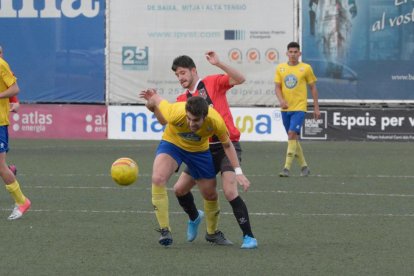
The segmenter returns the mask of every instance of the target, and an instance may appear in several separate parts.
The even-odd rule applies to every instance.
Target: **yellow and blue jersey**
[[[10,69],[9,65],[8,64],[4,59],[0,58],[0,93],[4,92],[6,90],[15,83],[17,79],[16,78]],[[0,99],[0,126],[10,125],[9,124],[9,98],[4,98]]]
[[[218,112],[211,107],[209,107],[208,115],[206,117],[200,129],[196,132],[192,132],[189,127],[187,122],[185,106],[186,102],[169,103],[168,101],[164,100],[159,104],[159,109],[165,119],[168,123],[163,134],[162,139],[171,143],[189,152],[199,152],[209,150],[209,137],[216,135],[222,143],[229,142],[229,134],[224,121]]]
[[[275,75],[274,82],[281,84],[282,91],[282,95],[288,105],[288,109],[282,109],[282,111],[307,111],[307,85],[313,83],[317,81],[317,79],[313,72],[312,67],[308,64],[300,62],[296,65],[290,65],[287,63],[282,63],[277,66]]]

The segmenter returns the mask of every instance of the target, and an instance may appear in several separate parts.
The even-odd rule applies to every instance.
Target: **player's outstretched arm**
[[[146,106],[149,110],[153,112],[160,124],[164,125],[168,123],[167,122],[160,111],[158,107],[160,103],[163,99],[159,94],[157,94],[155,89],[147,89],[145,90],[144,90],[139,93],[139,97],[146,100]]]
[[[224,150],[230,162],[235,170],[237,183],[238,182],[242,187],[243,185],[243,189],[246,193],[250,186],[250,182],[247,178],[243,173],[239,163],[236,151],[233,145],[230,140],[228,142],[224,143],[222,143]]]
[[[205,54],[206,58],[210,63],[211,64],[218,67],[222,70],[230,77],[229,84],[232,85],[237,85],[241,84],[245,82],[245,76],[240,72],[234,68],[220,61],[220,60],[216,52],[212,51],[207,51]]]

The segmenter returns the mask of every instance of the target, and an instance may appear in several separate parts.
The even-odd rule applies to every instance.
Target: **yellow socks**
[[[297,141],[296,152],[295,158],[296,157],[299,164],[302,169],[304,167],[307,166],[306,160],[305,160],[301,146],[299,142],[300,141]]]
[[[218,227],[219,212],[220,212],[218,200],[214,201],[210,201],[204,200],[204,207],[206,220],[207,232],[209,234],[213,234],[217,231]]]
[[[284,168],[286,168],[290,170],[292,163],[293,159],[294,159],[296,154],[297,146],[296,140],[288,140],[288,147],[287,149],[286,160]]]
[[[16,181],[10,184],[6,185],[5,185],[7,190],[9,191],[12,197],[17,205],[22,205],[24,204],[26,199],[22,192],[20,188],[20,186],[17,180],[14,180]]]
[[[160,228],[166,228],[170,229],[169,220],[169,203],[168,198],[167,191],[165,186],[160,187],[153,184],[152,185],[152,203],[154,207],[155,212]]]

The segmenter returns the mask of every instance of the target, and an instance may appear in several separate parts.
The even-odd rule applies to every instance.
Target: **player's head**
[[[193,96],[188,99],[185,106],[187,119],[187,123],[191,131],[195,132],[196,131],[201,127],[204,122],[204,120],[208,114],[208,112],[209,106],[207,102],[204,98],[197,96]]]
[[[175,72],[178,68],[179,67],[190,69],[196,68],[196,66],[194,62],[191,57],[184,55],[183,55],[175,58],[173,62],[172,67],[171,69]]]
[[[297,64],[301,55],[300,47],[299,43],[295,42],[290,42],[287,46],[287,55],[289,59],[289,64]]]
[[[182,87],[186,89],[194,89],[194,87],[197,81],[198,81],[198,77],[195,63],[194,62],[189,56],[183,55],[175,58],[174,60],[171,68],[175,73]]]
[[[289,49],[294,48],[300,51],[300,47],[299,43],[295,42],[291,42],[287,45],[287,49],[289,52]]]
[[[3,58],[3,50],[1,44],[0,47],[0,58]]]

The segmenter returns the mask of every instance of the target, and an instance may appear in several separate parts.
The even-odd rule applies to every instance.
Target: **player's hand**
[[[16,102],[12,103],[10,103],[10,112],[15,112],[16,114],[20,106],[20,103]]]
[[[245,193],[249,188],[250,186],[250,182],[244,174],[239,174],[241,175],[236,175],[236,179],[238,183],[242,186],[243,186],[243,189]]]
[[[151,101],[151,99],[156,93],[157,95],[156,89],[148,89],[144,90],[139,93],[139,97],[146,100],[147,101],[145,105],[149,111],[154,112],[156,107],[154,101]]]
[[[279,102],[281,108],[283,109],[287,109],[288,107],[288,105],[286,101],[285,100],[281,100],[280,103]]]
[[[139,93],[139,98],[140,98],[144,99],[148,101],[150,99],[156,94],[157,94],[156,89],[150,88],[145,90],[144,90]]]
[[[318,120],[320,117],[320,112],[319,107],[315,107],[314,109],[313,116],[315,120]]]
[[[220,61],[218,56],[216,52],[212,51],[208,51],[205,53],[206,59],[211,63],[209,64],[216,65],[220,62]]]

